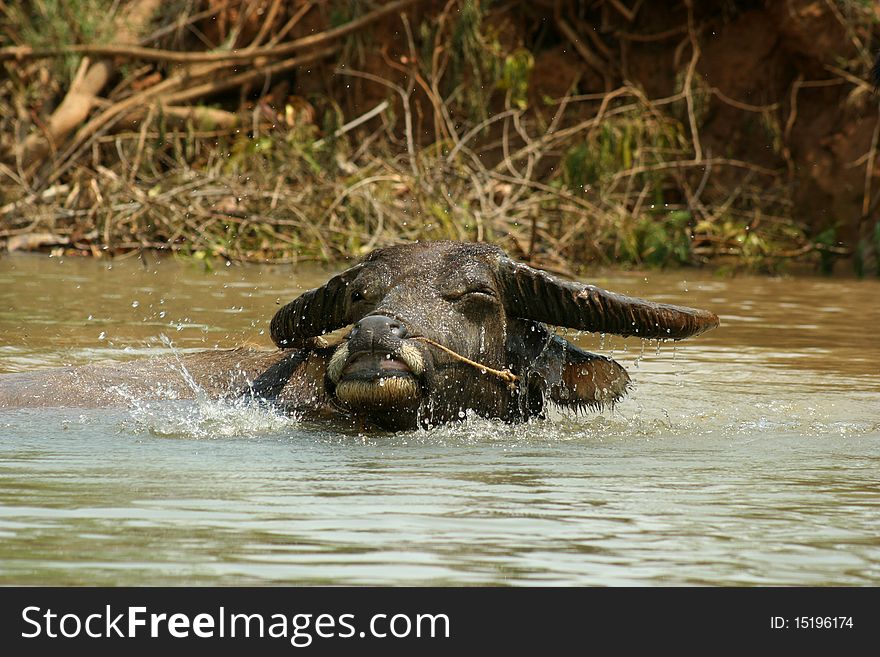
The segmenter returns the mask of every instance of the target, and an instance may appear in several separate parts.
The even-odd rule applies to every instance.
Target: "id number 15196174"
[[[854,625],[852,616],[798,616],[791,619],[779,616],[772,616],[770,622],[770,628],[775,629],[852,629]]]

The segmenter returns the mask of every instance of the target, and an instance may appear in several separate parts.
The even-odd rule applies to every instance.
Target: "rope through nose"
[[[425,342],[443,351],[458,360],[499,378],[508,383],[511,388],[515,387],[515,384],[519,381],[519,377],[506,369],[502,370],[495,369],[481,363],[472,360],[455,352],[447,347],[437,342],[426,337],[418,336],[409,339]]]

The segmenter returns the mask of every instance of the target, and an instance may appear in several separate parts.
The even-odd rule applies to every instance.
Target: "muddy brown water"
[[[637,384],[627,399],[612,411],[575,416],[556,413],[547,420],[515,426],[477,419],[427,432],[356,435],[210,400],[149,402],[131,399],[122,407],[99,409],[52,408],[0,410],[0,584],[292,584],[880,585],[880,282],[813,278],[717,278],[702,271],[605,274],[589,281],[616,291],[715,310],[724,322],[719,330],[676,345],[579,335],[582,346],[620,359]],[[268,343],[267,324],[277,304],[326,279],[327,271],[218,266],[212,273],[170,260],[102,262],[22,256],[0,258],[0,372],[18,372],[65,364],[117,361],[169,351]]]

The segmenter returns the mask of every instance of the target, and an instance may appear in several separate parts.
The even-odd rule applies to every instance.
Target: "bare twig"
[[[406,143],[413,175],[418,179],[420,175],[417,164],[414,138],[412,128],[412,117],[410,103],[410,97],[412,92],[412,88],[406,90],[399,86],[379,76],[369,73],[358,71],[342,69],[336,69],[336,74],[362,78],[372,81],[387,87],[395,91],[400,95],[403,107],[405,122]]]
[[[352,130],[385,111],[389,106],[389,101],[385,100],[367,112],[356,118],[346,123],[333,132],[332,138],[336,138]],[[314,142],[314,147],[319,148],[324,144],[326,139],[322,138]]]
[[[343,25],[281,45],[226,51],[200,52],[184,52],[156,49],[137,46],[113,45],[75,45],[64,48],[34,49],[28,46],[17,46],[0,48],[0,61],[60,57],[77,54],[181,63],[196,63],[237,62],[252,61],[263,58],[277,58],[286,57],[306,49],[334,42],[390,14],[397,12],[421,0],[396,0]]]
[[[617,10],[628,22],[632,23],[635,19],[636,15],[636,11],[632,10],[624,4],[621,0],[607,0],[609,4]]]
[[[561,32],[575,48],[579,54],[589,66],[602,76],[605,83],[606,90],[611,88],[613,76],[607,65],[603,60],[590,50],[577,33],[565,19],[561,15],[557,14],[556,19],[557,26]]]
[[[241,73],[227,77],[213,80],[189,87],[181,91],[168,94],[161,99],[169,104],[178,104],[209,96],[233,88],[237,88],[262,78],[272,76],[308,64],[324,59],[337,52],[334,46],[280,61],[258,65]]]
[[[862,217],[867,218],[871,204],[871,196],[874,168],[877,155],[878,143],[878,138],[880,138],[880,108],[878,108],[878,115],[873,132],[866,165],[864,189],[862,209]]]
[[[695,30],[694,23],[692,0],[686,0],[689,39],[692,50],[692,54],[683,83],[683,89],[687,106],[689,123],[694,152],[694,159],[698,162],[703,159],[702,149],[694,107],[693,88],[693,83],[696,66],[701,54],[698,38]]]
[[[838,67],[831,65],[825,65],[825,69],[846,80],[859,88],[869,92],[873,91],[873,86],[868,82]]]
[[[825,4],[833,14],[855,47],[857,54],[863,65],[870,69],[873,63],[872,56],[861,40],[853,29],[851,23],[845,19],[840,10],[832,0],[824,0]]]

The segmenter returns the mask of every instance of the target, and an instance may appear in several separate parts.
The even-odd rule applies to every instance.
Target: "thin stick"
[[[147,131],[152,122],[156,109],[156,105],[150,105],[149,109],[145,118],[142,123],[139,138],[137,144],[135,157],[129,173],[128,184],[130,185],[134,182],[138,172],[142,158],[145,144]]]
[[[846,80],[858,87],[866,91],[872,91],[873,87],[870,83],[840,68],[830,65],[825,65],[825,69]]]
[[[389,105],[389,100],[384,100],[375,107],[358,117],[344,124],[333,133],[332,138],[336,138],[350,131],[385,111]],[[317,148],[324,144],[326,138],[322,138],[314,142],[313,146]]]
[[[307,2],[296,12],[278,32],[271,37],[268,43],[269,46],[277,45],[299,22],[314,6],[314,2]]]
[[[871,202],[872,181],[878,145],[878,139],[880,139],[880,108],[878,108],[878,118],[873,133],[866,166],[865,180],[862,213],[862,222],[866,219],[868,215]]]
[[[754,105],[742,102],[725,95],[721,90],[715,87],[708,88],[708,91],[720,99],[724,103],[736,108],[751,112],[762,113],[774,111],[780,108],[780,103],[776,102],[768,105]]]
[[[508,370],[499,370],[489,367],[484,364],[471,360],[428,338],[420,336],[411,339],[424,342],[433,346],[439,349],[458,360],[499,378],[506,382],[512,386],[519,381],[519,377]]]
[[[610,90],[612,82],[612,76],[606,64],[598,55],[594,54],[580,38],[578,34],[564,18],[557,16],[556,21],[558,29],[569,41],[575,48],[586,64],[592,68],[601,75],[605,84],[606,90]]]
[[[263,42],[274,23],[283,0],[273,0],[269,10],[265,18],[263,18],[261,27],[249,46],[248,49],[255,49]]]
[[[638,166],[615,173],[610,186],[611,189],[617,181],[623,177],[651,171],[686,168],[698,166],[707,166],[712,165],[729,166],[751,170],[775,178],[779,176],[778,172],[746,161],[728,158],[715,157],[701,160],[687,160],[660,162],[654,164]]]
[[[838,7],[830,0],[825,0],[825,3],[833,14],[853,44],[856,48],[859,57],[864,65],[870,67],[873,62],[868,50],[856,34],[851,25],[845,18]]]
[[[627,21],[631,23],[635,20],[635,16],[636,10],[632,10],[627,7],[619,0],[609,0],[609,4],[615,8]]]
[[[172,93],[161,100],[168,104],[179,104],[232,88],[239,87],[262,77],[278,74],[305,64],[309,64],[329,56],[336,52],[335,46],[321,50],[309,52],[300,56],[257,67],[229,77],[211,80],[185,89],[179,92]]]
[[[692,50],[692,56],[688,66],[683,86],[683,90],[687,106],[689,123],[694,150],[694,159],[698,162],[703,159],[702,149],[694,107],[693,91],[692,87],[694,75],[701,52],[694,26],[693,8],[691,0],[687,0],[686,4],[688,12],[688,32]]]
[[[686,27],[682,26],[678,26],[661,32],[645,34],[632,33],[624,31],[619,31],[615,32],[615,36],[621,40],[641,42],[649,42],[663,40],[676,36],[686,31]]]
[[[242,0],[228,0],[224,4],[211,7],[203,11],[187,16],[182,16],[177,20],[157,30],[144,38],[140,41],[139,45],[143,46],[156,41],[165,35],[180,29],[212,15],[217,14],[225,10],[234,4],[241,4]]]
[[[405,90],[401,87],[379,76],[369,73],[353,70],[348,70],[337,68],[334,72],[340,75],[346,75],[366,79],[383,85],[397,92],[401,98],[404,115],[404,125],[406,138],[406,142],[410,165],[414,177],[419,181],[420,175],[417,162],[412,125],[412,116],[410,104],[410,100],[413,88],[413,83],[411,78],[409,82],[409,88]]]

